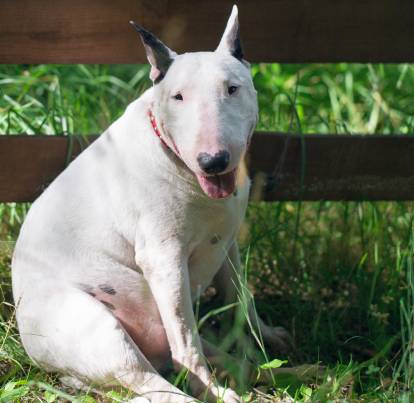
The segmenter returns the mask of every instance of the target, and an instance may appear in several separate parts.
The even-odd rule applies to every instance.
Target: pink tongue
[[[199,183],[201,187],[205,194],[214,199],[218,199],[227,197],[233,193],[235,188],[236,180],[236,169],[226,174],[220,175],[208,176],[196,175]]]

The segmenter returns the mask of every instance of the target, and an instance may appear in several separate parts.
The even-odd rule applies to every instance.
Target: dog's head
[[[211,198],[223,198],[232,194],[235,188],[237,170],[250,142],[250,138],[256,125],[258,112],[257,98],[251,77],[248,63],[244,60],[240,40],[237,6],[234,6],[218,48],[212,52],[197,52],[178,55],[167,47],[151,33],[134,23],[133,24],[141,36],[151,67],[150,76],[154,83],[154,103],[151,111],[154,115],[161,135],[170,147],[177,152],[182,160],[195,175],[203,191]]]

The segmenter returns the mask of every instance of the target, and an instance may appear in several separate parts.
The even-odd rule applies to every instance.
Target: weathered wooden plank
[[[266,133],[257,133],[252,144],[249,157],[251,176],[255,179],[251,199],[276,200],[414,200],[414,137],[406,136],[386,136],[308,135],[304,136]],[[22,202],[34,200],[42,191],[86,145],[86,140],[80,137],[28,136],[0,136],[0,202]],[[97,137],[88,137],[91,142]]]
[[[178,51],[205,50],[214,49],[217,45],[234,0],[214,0],[193,2],[189,0],[87,0],[2,0],[0,8],[0,63],[141,63],[146,62],[142,47],[128,21],[134,19],[155,32],[169,45]],[[248,60],[256,62],[414,62],[414,1],[408,0],[239,0],[242,35]]]
[[[259,195],[252,194],[252,198],[262,198],[266,200],[408,200],[414,200],[414,137],[404,136],[369,135],[365,136],[347,135],[278,135],[262,133],[256,136],[250,151],[251,165],[251,175],[253,179],[259,172],[267,185],[259,190]]]
[[[73,158],[79,154],[81,150],[85,148],[87,144],[86,140],[79,136],[68,137],[58,136],[26,136],[22,135],[14,136],[0,136],[0,202],[22,202],[33,201],[67,165]],[[97,137],[92,137],[91,141]]]

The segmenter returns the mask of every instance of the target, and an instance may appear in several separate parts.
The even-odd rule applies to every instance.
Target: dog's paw
[[[225,388],[220,386],[216,386],[214,391],[215,396],[218,401],[220,401],[224,403],[242,403],[243,401],[242,399],[236,392],[229,388]]]
[[[243,401],[241,397],[235,392],[232,390],[227,388],[224,393],[224,395],[222,399],[224,403],[242,403]]]
[[[209,388],[199,395],[198,399],[203,402],[216,403],[216,402],[225,403],[242,403],[243,401],[241,397],[235,392],[232,389],[219,386],[209,386]]]

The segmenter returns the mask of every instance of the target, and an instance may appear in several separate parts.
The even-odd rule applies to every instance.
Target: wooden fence
[[[196,2],[188,0],[71,0],[2,0],[0,7],[0,63],[146,63],[145,55],[135,33],[128,24],[129,19],[136,20],[155,33],[178,52],[214,49],[222,33],[233,2],[226,0],[201,0]],[[248,60],[254,62],[319,62],[408,63],[414,61],[414,1],[406,0],[238,0],[244,47]],[[263,179],[263,199],[268,200],[414,200],[414,137],[394,135],[381,136],[337,135],[298,135],[270,133],[258,133],[254,138],[250,154],[250,168],[253,175]],[[32,201],[86,144],[82,136],[14,136],[0,136],[0,201]]]

